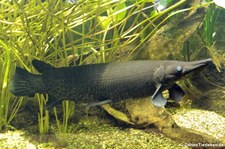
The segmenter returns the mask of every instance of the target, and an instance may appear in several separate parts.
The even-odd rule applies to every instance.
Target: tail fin
[[[39,81],[37,81],[38,75],[35,75],[28,72],[27,70],[17,67],[16,70],[15,74],[9,85],[10,92],[14,94],[16,96],[34,96],[34,94],[38,92],[38,88],[40,88],[36,85],[39,83],[35,83]]]

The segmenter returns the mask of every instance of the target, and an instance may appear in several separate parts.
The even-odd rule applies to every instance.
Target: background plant
[[[1,50],[3,51],[1,53],[0,51],[1,56],[0,61],[0,80],[1,84],[0,89],[0,132],[4,127],[8,127],[10,123],[14,117],[18,110],[22,102],[23,98],[22,97],[19,101],[17,97],[17,99],[13,101],[9,100],[11,99],[11,96],[8,91],[9,90],[8,85],[8,79],[11,72],[14,69],[12,63],[11,55],[11,51],[10,47],[1,40],[0,41],[0,45],[2,46]],[[11,108],[11,112],[9,115],[10,107]],[[10,106],[9,103],[12,103]]]
[[[217,67],[217,69],[221,68],[221,62],[224,62],[224,57],[220,55],[220,49],[216,49],[215,47],[216,41],[215,37],[216,33],[215,27],[216,29],[216,21],[220,13],[221,8],[220,10],[214,3],[210,4],[205,17],[203,24],[204,28],[202,34],[202,40],[204,45],[208,50],[213,59],[215,64]]]

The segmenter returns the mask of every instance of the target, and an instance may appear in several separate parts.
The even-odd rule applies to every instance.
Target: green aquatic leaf
[[[127,117],[127,115],[122,112],[121,112],[117,110],[116,110],[109,105],[107,104],[103,105],[100,106],[104,109],[111,115],[117,119],[123,122],[133,125],[134,123],[130,121],[129,117]]]
[[[106,16],[98,16],[98,21],[101,22],[100,25],[102,29],[107,29],[107,28],[110,24],[112,21],[110,20],[112,19]]]
[[[115,21],[117,22],[121,20],[126,16],[126,12],[128,11],[122,9],[126,8],[126,6],[125,2],[124,2],[119,4],[115,7],[114,12],[116,14],[115,17]]]
[[[123,19],[124,19],[124,18],[126,15],[126,5],[123,1],[123,3],[119,3],[114,9],[110,8],[107,11],[107,15],[109,16],[98,16],[98,21],[101,22],[100,25],[102,29],[107,29],[108,26],[113,22],[117,22]]]

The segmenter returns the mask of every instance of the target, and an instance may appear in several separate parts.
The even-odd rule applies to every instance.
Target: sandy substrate
[[[166,137],[161,134],[153,132],[147,133],[142,130],[139,130],[131,128],[124,128],[114,127],[108,124],[103,124],[101,125],[93,123],[89,128],[81,129],[77,131],[66,134],[55,134],[40,136],[34,134],[30,134],[24,131],[9,131],[0,134],[0,148],[3,149],[34,149],[38,148],[42,149],[65,148],[70,148],[68,149],[77,148],[87,148],[87,149],[91,148],[95,149],[96,148],[100,149],[109,148],[116,148],[120,149],[127,148],[147,148],[168,148],[170,149],[189,148],[186,146],[191,144],[184,144],[170,139]],[[202,110],[190,109],[178,109],[173,115],[174,118],[178,125],[208,134],[222,141],[225,140],[225,118],[214,112]],[[225,144],[211,144],[210,148],[214,146],[211,145],[218,145],[215,147],[225,147]]]
[[[193,129],[210,135],[211,136],[215,137],[216,139],[223,140],[225,141],[225,118],[218,114],[212,111],[201,110],[195,109],[182,109],[184,110],[179,110],[175,115],[174,113],[173,117],[176,123],[180,126]]]
[[[84,132],[79,132],[72,134],[59,134],[52,136],[51,135],[47,136],[42,136],[49,142],[43,142],[41,143],[37,141],[40,140],[40,136],[32,136],[33,139],[29,138],[26,134],[26,138],[23,131],[9,131],[0,135],[0,148],[3,149],[43,149],[63,148],[67,148],[71,149],[73,148],[80,149],[78,148],[91,149],[89,148],[96,149],[115,148],[119,149],[130,148],[168,148],[168,147],[177,149],[186,148],[184,145],[167,138],[160,134],[154,133],[146,133],[141,130],[130,129],[122,130],[115,128],[107,126],[107,130],[101,128],[101,131],[93,130],[88,131]]]
[[[28,141],[27,139],[23,137],[24,132],[20,131],[8,131],[4,133],[1,133],[0,136],[0,148],[3,149],[24,149],[22,148],[27,149],[36,149],[36,146]]]

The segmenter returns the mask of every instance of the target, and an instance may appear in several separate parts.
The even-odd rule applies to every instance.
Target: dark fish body
[[[10,86],[10,91],[17,96],[30,96],[36,93],[48,94],[50,98],[48,105],[56,102],[64,100],[73,100],[76,102],[99,102],[107,100],[114,102],[130,98],[141,98],[150,96],[154,96],[155,105],[162,106],[165,104],[161,95],[162,91],[172,88],[171,91],[171,95],[173,94],[177,97],[175,90],[178,90],[178,96],[183,96],[183,91],[175,83],[175,82],[200,69],[210,63],[211,59],[191,62],[171,61],[156,61],[144,60],[138,61],[120,62],[101,64],[95,64],[71,67],[66,67],[56,68],[41,61],[35,60],[31,63],[42,75],[35,75],[30,73],[23,69],[17,67],[15,75]],[[196,64],[202,64],[197,67]],[[187,68],[192,69],[187,71]]]
[[[42,79],[45,84],[45,93],[48,93],[58,97],[56,99],[65,99],[80,100],[80,98],[91,98],[97,100],[109,99],[114,100],[118,100],[130,98],[144,97],[153,95],[155,90],[154,79],[151,72],[155,69],[153,67],[152,69],[149,61],[144,62],[140,61],[135,61],[133,62],[125,62],[118,65],[117,63],[107,64],[97,64],[81,66],[73,67],[66,67],[54,69],[50,70],[43,74]]]

